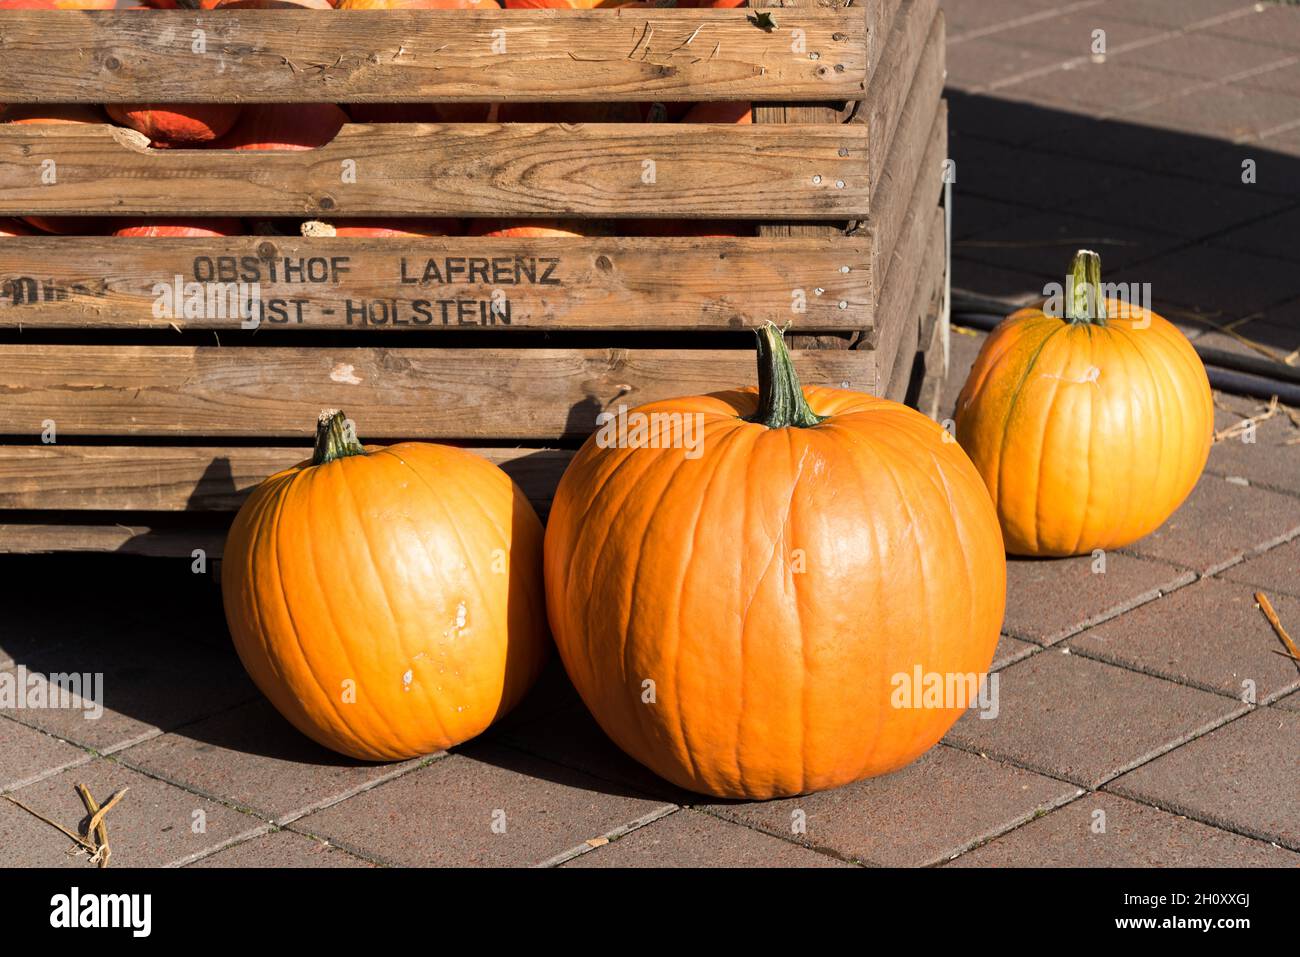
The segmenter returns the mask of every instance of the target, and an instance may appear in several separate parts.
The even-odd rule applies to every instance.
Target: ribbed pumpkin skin
[[[653,403],[640,411],[705,413],[703,455],[689,460],[682,449],[600,448],[592,438],[581,448],[559,485],[546,534],[546,587],[551,628],[570,678],[602,728],[627,753],[679,787],[720,797],[763,799],[830,788],[902,767],[934,745],[961,713],[956,709],[900,709],[891,707],[892,675],[925,672],[984,673],[994,653],[1005,603],[1005,560],[995,514],[977,472],[938,425],[902,405],[847,391],[811,388],[803,392],[814,412],[833,417],[811,428],[770,428],[740,420],[756,410],[754,390]],[[655,682],[653,705],[642,701],[645,680]]]
[[[474,737],[514,706],[534,681],[549,651],[541,577],[542,528],[531,505],[503,471],[469,451],[428,444],[410,442],[312,467],[294,467],[268,478],[243,505],[229,534],[222,566],[224,608],[238,654],[255,683],[289,721],[319,744],[358,759],[396,761],[449,747]],[[344,681],[355,681],[356,703],[343,703]]]
[[[1019,311],[1002,323],[986,340],[957,403],[957,437],[983,477],[993,497],[1009,553],[1028,556],[1066,556],[1125,546],[1157,529],[1191,492],[1206,463],[1214,429],[1212,396],[1204,367],[1188,341],[1174,326],[1156,314],[1109,301],[1108,313],[1114,317],[1129,308],[1130,318],[1111,318],[1105,328],[1085,323],[1074,325],[1031,308]]]

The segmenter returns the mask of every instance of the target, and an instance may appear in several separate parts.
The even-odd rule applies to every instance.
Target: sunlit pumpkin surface
[[[893,676],[915,672],[983,673],[991,662],[1005,607],[1005,558],[995,515],[981,480],[957,444],[935,423],[902,405],[841,389],[804,389],[813,412],[830,417],[811,427],[773,428],[744,420],[757,406],[755,389],[650,404],[641,411],[703,414],[703,454],[691,459],[683,448],[601,448],[593,438],[582,447],[558,488],[546,535],[547,598],[552,630],[569,676],[603,729],[626,752],[677,786],[722,797],[760,799],[830,788],[904,766],[935,744],[961,713],[961,708],[894,708]]]
[[[985,479],[996,506],[1009,553],[1029,556],[1065,556],[1124,546],[1152,532],[1168,519],[1192,490],[1207,460],[1213,432],[1213,400],[1203,364],[1181,332],[1157,314],[1109,300],[1105,327],[1044,315],[1041,309],[1022,309],[1003,323],[986,340],[957,403],[957,437]]]
[[[227,619],[238,655],[258,687],[297,729],[329,748],[360,759],[397,760],[433,752],[473,738],[520,700],[537,676],[549,648],[541,580],[542,527],[531,506],[503,470],[470,452],[425,443],[406,443],[277,473],[257,488],[236,517],[224,552],[222,583]]]

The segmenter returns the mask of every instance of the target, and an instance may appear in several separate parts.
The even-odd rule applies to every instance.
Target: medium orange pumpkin
[[[1028,556],[1065,556],[1124,546],[1150,533],[1170,517],[1194,487],[1207,460],[1213,429],[1212,396],[1204,365],[1179,329],[1149,310],[1102,296],[1099,256],[1089,251],[1080,251],[1064,289],[1064,309],[1027,308],[1014,313],[991,334],[981,350],[957,403],[957,437],[979,470],[993,497],[1009,553]]]
[[[222,568],[223,601],[235,648],[254,682],[289,721],[320,744],[361,760],[400,760],[452,746],[476,736],[515,705],[534,681],[548,653],[541,579],[542,526],[527,499],[502,470],[469,451],[425,443],[406,443],[384,448],[359,446],[342,413],[322,412],[313,459],[272,476],[255,489],[238,514],[227,539]]]
[[[599,431],[582,446],[559,484],[546,532],[546,590],[552,631],[569,677],[604,731],[627,753],[678,786],[720,797],[762,799],[829,788],[903,767],[937,742],[962,712],[960,707],[896,708],[897,675],[984,673],[990,664],[1005,609],[1005,561],[997,520],[977,471],[943,429],[913,409],[868,395],[832,388],[801,389],[778,329],[770,323],[759,332],[759,388],[658,402],[634,410],[647,415],[698,417],[700,443],[651,441],[629,412],[626,443]]]

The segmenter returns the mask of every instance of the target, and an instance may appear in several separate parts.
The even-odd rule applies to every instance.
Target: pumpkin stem
[[[1107,325],[1106,305],[1101,286],[1100,255],[1090,250],[1080,250],[1074,258],[1066,287],[1066,317],[1072,324],[1089,323],[1100,326]]]
[[[333,409],[326,409],[321,412],[318,421],[312,466],[327,464],[343,457],[366,454],[364,447],[357,440],[354,428],[343,412]]]
[[[807,402],[783,339],[783,331],[770,321],[756,330],[758,345],[757,351],[759,392],[758,409],[747,421],[758,423],[771,428],[797,427],[804,428],[813,426],[827,418],[813,413]]]

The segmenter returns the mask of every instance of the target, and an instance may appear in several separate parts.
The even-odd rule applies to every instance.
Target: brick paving
[[[1300,633],[1300,429],[1281,412],[1259,425],[1253,443],[1230,438],[1215,445],[1205,475],[1183,508],[1151,537],[1096,560],[1010,561],[1008,613],[994,663],[1001,689],[997,718],[966,715],[938,747],[901,772],[830,792],[764,803],[717,802],[667,786],[608,742],[555,665],[520,708],[476,743],[394,766],[357,763],[327,753],[299,735],[256,695],[229,647],[214,585],[182,563],[120,558],[1,559],[8,613],[0,629],[0,674],[103,671],[105,715],[93,721],[72,710],[0,710],[0,792],[71,827],[85,815],[72,784],[84,782],[101,801],[121,786],[131,790],[109,817],[115,865],[358,867],[395,865],[728,866],[1300,865],[1300,803],[1296,802],[1300,667],[1288,660],[1252,598],[1263,589],[1294,634]],[[1300,347],[1300,10],[1237,0],[946,0],[952,156],[957,160],[954,285],[1023,301],[1060,274],[1078,244],[1100,249],[1111,280],[1152,282],[1156,308],[1213,348],[1283,358]],[[0,799],[0,864],[88,865],[55,829]],[[951,417],[958,390],[984,336],[955,328],[941,418]],[[1260,411],[1260,401],[1217,394],[1219,429]],[[1242,161],[1254,160],[1258,182],[1242,182]],[[1105,55],[1092,51],[1095,29],[1105,29]],[[73,583],[73,601],[51,583]]]

